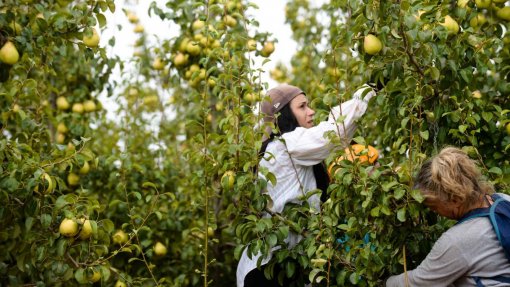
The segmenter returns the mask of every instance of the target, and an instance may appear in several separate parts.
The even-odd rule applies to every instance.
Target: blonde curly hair
[[[460,149],[453,147],[446,147],[435,156],[430,159],[423,164],[415,180],[414,189],[420,189],[425,198],[436,199],[444,202],[459,201],[468,206],[476,202],[483,194],[492,194],[494,190],[493,186],[483,178],[481,173],[475,161],[469,158],[467,154]]]

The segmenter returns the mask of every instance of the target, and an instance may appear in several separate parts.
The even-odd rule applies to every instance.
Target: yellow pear
[[[67,181],[70,186],[77,186],[79,184],[80,176],[74,173],[70,173],[67,178]]]
[[[100,41],[100,37],[95,28],[93,28],[92,31],[93,33],[91,37],[83,35],[83,43],[87,46],[93,48],[98,46]]]
[[[9,65],[13,65],[17,63],[19,59],[19,55],[18,51],[13,43],[9,41],[7,41],[2,47],[0,50],[0,61],[4,63]]]
[[[457,34],[459,31],[459,26],[458,24],[451,16],[447,15],[445,17],[445,22],[441,23],[440,24],[445,27],[448,31],[448,34],[452,34],[450,35]]]
[[[274,43],[272,42],[266,42],[263,47],[261,51],[261,55],[265,57],[267,57],[271,55],[274,52],[275,48]]]
[[[144,32],[144,26],[140,24],[137,24],[134,29],[133,31],[136,33],[140,33]]]
[[[64,134],[68,132],[68,129],[66,125],[62,122],[58,124],[57,127],[57,131],[60,133]]]
[[[205,26],[205,22],[197,19],[197,20],[194,21],[192,25],[192,29],[195,31],[201,29]]]
[[[91,224],[89,220],[88,219],[84,221],[83,224],[82,228],[79,234],[80,239],[84,240],[90,238],[93,232]]]
[[[187,54],[179,53],[174,57],[173,61],[174,65],[178,67],[186,65],[188,61],[188,56]]]
[[[201,50],[201,49],[198,43],[194,41],[191,41],[187,43],[186,50],[189,54],[195,56],[200,54]]]
[[[478,99],[482,98],[482,95],[480,91],[478,90],[472,92],[472,97]]]
[[[154,247],[154,251],[155,255],[159,256],[163,256],[166,255],[167,251],[167,247],[163,244],[161,242],[157,242]]]
[[[156,57],[153,62],[152,65],[153,69],[157,70],[161,70],[164,69],[164,64],[162,60],[160,59],[162,58]]]
[[[87,161],[85,161],[83,166],[80,168],[79,173],[83,175],[88,173],[90,169],[90,166]]]
[[[485,8],[485,9],[490,8],[491,4],[492,1],[490,0],[475,0],[476,5],[477,7],[482,9]]]
[[[84,112],[84,108],[83,104],[79,103],[74,103],[72,107],[72,111],[75,113],[80,113],[80,114]]]
[[[256,40],[252,39],[249,39],[247,42],[247,47],[249,51],[255,51],[257,48],[257,44]]]
[[[509,136],[510,136],[510,122],[506,124],[506,131]]]
[[[65,218],[61,223],[59,227],[59,231],[62,236],[69,237],[74,237],[78,232],[78,225],[76,221],[72,219],[69,219]]]
[[[95,270],[94,271],[92,276],[88,278],[89,281],[93,283],[98,282],[101,278],[101,273],[99,271]]]
[[[233,27],[237,25],[237,20],[233,17],[229,15],[225,15],[227,16],[224,16],[223,20],[226,25],[230,27]]]
[[[87,112],[94,112],[96,109],[96,105],[94,101],[90,100],[86,100],[83,104],[84,111]]]
[[[57,108],[60,110],[65,110],[69,109],[70,105],[66,98],[63,96],[59,96],[56,101]]]
[[[380,40],[375,36],[371,34],[368,34],[368,35],[364,37],[364,50],[367,54],[372,55],[374,55],[378,53],[382,50],[382,44]]]
[[[505,6],[497,11],[496,15],[500,18],[507,21],[510,21],[510,8],[509,6]]]
[[[128,240],[129,239],[127,234],[122,230],[118,230],[112,237],[112,240],[114,244],[121,245],[127,242]]]
[[[483,14],[479,13],[475,16],[476,17],[471,18],[470,22],[470,26],[474,28],[481,26],[487,22],[487,20]]]
[[[58,144],[63,144],[65,141],[65,135],[61,133],[57,133],[56,138],[57,145]]]
[[[137,15],[136,14],[132,12],[128,12],[127,15],[128,21],[132,23],[138,23],[139,19]]]
[[[235,175],[234,171],[229,170],[224,173],[220,181],[222,186],[227,190],[232,190],[234,186],[235,182]]]

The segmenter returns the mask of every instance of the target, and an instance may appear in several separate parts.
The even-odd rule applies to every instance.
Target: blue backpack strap
[[[476,287],[484,287],[483,282],[482,284],[481,279],[486,279],[499,282],[502,283],[509,283],[510,285],[510,278],[508,277],[500,276],[496,276],[488,278],[484,277],[479,277],[475,276],[471,278],[475,279]]]
[[[459,224],[469,220],[472,219],[479,217],[489,217],[490,208],[478,208],[470,211],[463,216],[458,220],[456,224]]]
[[[508,260],[510,261],[510,201],[506,200],[502,197],[494,193],[492,196],[493,201],[494,201],[490,208],[480,208],[472,210],[463,216],[456,224],[459,224],[463,222],[474,218],[486,216],[489,217],[492,226],[503,249]],[[488,278],[472,276],[475,281],[477,287],[484,287],[480,279],[487,279],[510,284],[510,277],[498,276]]]
[[[510,202],[501,197],[496,194],[493,195],[494,202],[490,208],[489,217],[491,221],[493,227],[498,239],[504,250],[506,257],[510,262]]]

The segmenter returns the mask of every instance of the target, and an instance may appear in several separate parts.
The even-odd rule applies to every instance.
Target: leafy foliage
[[[424,258],[439,235],[452,224],[423,208],[421,194],[413,188],[412,175],[424,159],[446,145],[460,146],[472,157],[483,162],[482,171],[498,190],[507,193],[510,176],[510,125],[508,22],[497,15],[502,3],[483,10],[470,1],[465,7],[454,1],[329,1],[318,7],[304,0],[289,0],[285,13],[298,46],[289,68],[280,62],[270,74],[277,81],[296,84],[308,93],[318,121],[326,118],[330,107],[349,99],[357,87],[369,81],[381,88],[360,123],[354,142],[376,146],[381,155],[377,167],[344,160],[336,166],[328,192],[329,198],[317,213],[304,203],[285,206],[283,213],[265,217],[271,199],[264,192],[267,183],[256,175],[258,171],[274,182],[275,176],[257,167],[262,131],[253,128],[262,119],[256,111],[268,84],[261,81],[267,59],[258,68],[255,57],[272,59],[270,45],[278,42],[269,33],[259,31],[258,22],[249,13],[257,6],[247,1],[167,1],[163,8],[152,2],[147,13],[181,29],[178,36],[149,43],[146,32],[133,11],[124,11],[137,32],[135,56],[127,63],[106,55],[106,46],[115,44],[115,38],[100,41],[99,47],[89,47],[81,40],[110,25],[106,16],[117,8],[113,0],[69,1],[4,0],[0,7],[0,46],[12,41],[21,56],[14,65],[0,63],[0,160],[0,226],[0,284],[14,286],[29,284],[41,286],[112,285],[119,282],[134,286],[161,286],[234,285],[236,264],[242,251],[268,253],[273,247],[280,247],[265,272],[280,279],[299,274],[314,285],[343,286],[379,286],[387,276],[415,267]],[[373,34],[384,44],[380,52],[370,56],[363,51],[364,35]],[[108,119],[99,99],[100,93],[116,100],[115,120]],[[67,238],[59,226],[65,218],[74,220],[78,229]],[[126,72],[128,66],[136,68],[119,82],[109,79],[114,67]],[[448,14],[461,26],[456,34],[441,24]],[[301,234],[303,240],[289,250],[285,239],[289,233]],[[345,153],[340,148],[325,161],[329,164]],[[84,235],[90,220],[91,237]]]

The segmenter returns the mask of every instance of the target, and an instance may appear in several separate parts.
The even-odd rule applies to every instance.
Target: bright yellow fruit
[[[112,237],[112,239],[113,243],[118,245],[122,245],[128,241],[128,235],[122,230],[118,230]]]
[[[136,33],[143,33],[144,31],[144,26],[140,24],[137,24],[134,29],[133,31]]]
[[[198,43],[194,41],[191,41],[187,43],[186,50],[189,54],[195,56],[200,54],[201,50],[201,49]]]
[[[132,12],[128,12],[127,15],[128,21],[132,23],[138,23],[139,19],[137,15],[136,14]]]
[[[255,51],[257,48],[257,44],[256,40],[252,39],[249,39],[247,42],[247,47],[249,51]]]
[[[12,42],[8,41],[1,47],[0,52],[0,61],[4,63],[9,65],[13,65],[17,63],[19,59],[19,54],[15,46]]]
[[[95,270],[94,271],[92,276],[88,278],[90,282],[94,283],[99,281],[101,278],[101,273],[99,271]]]
[[[234,187],[235,179],[235,175],[234,171],[228,170],[230,171],[226,171],[221,178],[221,183],[224,188],[228,190],[230,190]]]
[[[67,178],[67,181],[70,186],[77,186],[79,184],[80,176],[74,173],[70,173]]]
[[[478,90],[472,92],[472,97],[478,99],[482,98],[482,95],[480,91]]]
[[[88,162],[86,161],[85,161],[83,166],[80,168],[79,173],[83,175],[88,173],[90,169],[90,166]]]
[[[275,48],[275,47],[273,42],[266,42],[263,47],[261,51],[261,55],[264,57],[268,57],[274,52]]]
[[[66,125],[62,122],[58,124],[57,127],[57,131],[60,133],[64,134],[68,132],[68,127],[67,129]]]
[[[95,28],[92,29],[93,33],[92,36],[89,37],[84,35],[83,38],[83,43],[87,46],[93,48],[98,46],[100,41],[100,37]]]
[[[257,102],[258,97],[256,93],[245,93],[243,97],[244,100],[251,104],[255,102],[256,100]]]
[[[382,50],[382,44],[380,40],[375,36],[371,34],[368,34],[368,35],[364,37],[364,50],[367,54],[372,55],[374,55],[378,53]]]
[[[84,108],[83,104],[79,103],[74,103],[72,107],[72,111],[75,113],[80,113],[80,114],[84,112]]]
[[[174,57],[173,61],[174,65],[178,67],[186,65],[188,61],[188,57],[187,53],[186,55],[182,53],[179,53]]]
[[[197,20],[194,21],[192,25],[192,29],[195,31],[196,30],[202,29],[205,25],[205,22],[197,19]]]
[[[160,59],[162,58],[156,57],[153,62],[152,65],[153,69],[158,70],[163,70],[164,68],[164,64],[162,60]]]
[[[492,1],[490,0],[475,0],[476,6],[479,8],[490,8],[491,4]]]
[[[126,283],[125,283],[122,281],[118,280],[115,284],[114,287],[127,287]]]
[[[457,2],[457,6],[463,8],[469,7],[466,5],[468,4],[470,0],[458,0]]]
[[[154,251],[155,255],[159,256],[163,256],[166,255],[167,251],[167,247],[163,244],[161,242],[157,242],[154,247]]]
[[[70,105],[66,98],[63,96],[59,96],[56,101],[57,108],[60,110],[65,110],[69,109]]]
[[[471,18],[470,22],[470,26],[474,28],[481,26],[487,22],[487,20],[483,14],[479,13],[475,16],[476,17]]]
[[[96,105],[94,101],[90,100],[86,100],[83,104],[84,111],[87,112],[94,112],[96,109]]]
[[[89,220],[88,219],[84,221],[82,228],[79,234],[80,239],[84,240],[90,238],[93,232],[91,224]]]
[[[510,8],[509,6],[505,6],[497,11],[496,15],[500,18],[507,21],[510,21]]]
[[[45,188],[44,193],[48,194],[52,193],[55,187],[54,181],[53,181],[48,173],[44,173],[42,176],[42,178],[46,181],[48,185],[46,189]]]
[[[506,127],[506,131],[509,136],[510,136],[510,122],[508,123],[507,123]]]
[[[233,27],[237,25],[237,20],[233,17],[229,15],[225,15],[227,16],[224,16],[223,20],[226,25],[230,27]]]
[[[448,31],[449,34],[454,35],[452,34],[457,34],[459,31],[459,26],[458,24],[451,16],[447,15],[445,17],[445,22],[441,23],[440,24],[445,27]]]
[[[56,140],[57,143],[59,144],[63,144],[65,140],[65,135],[61,133],[57,133]]]
[[[76,221],[72,219],[67,219],[66,217],[61,223],[59,227],[59,231],[62,236],[69,237],[74,237],[78,232],[78,225]]]

